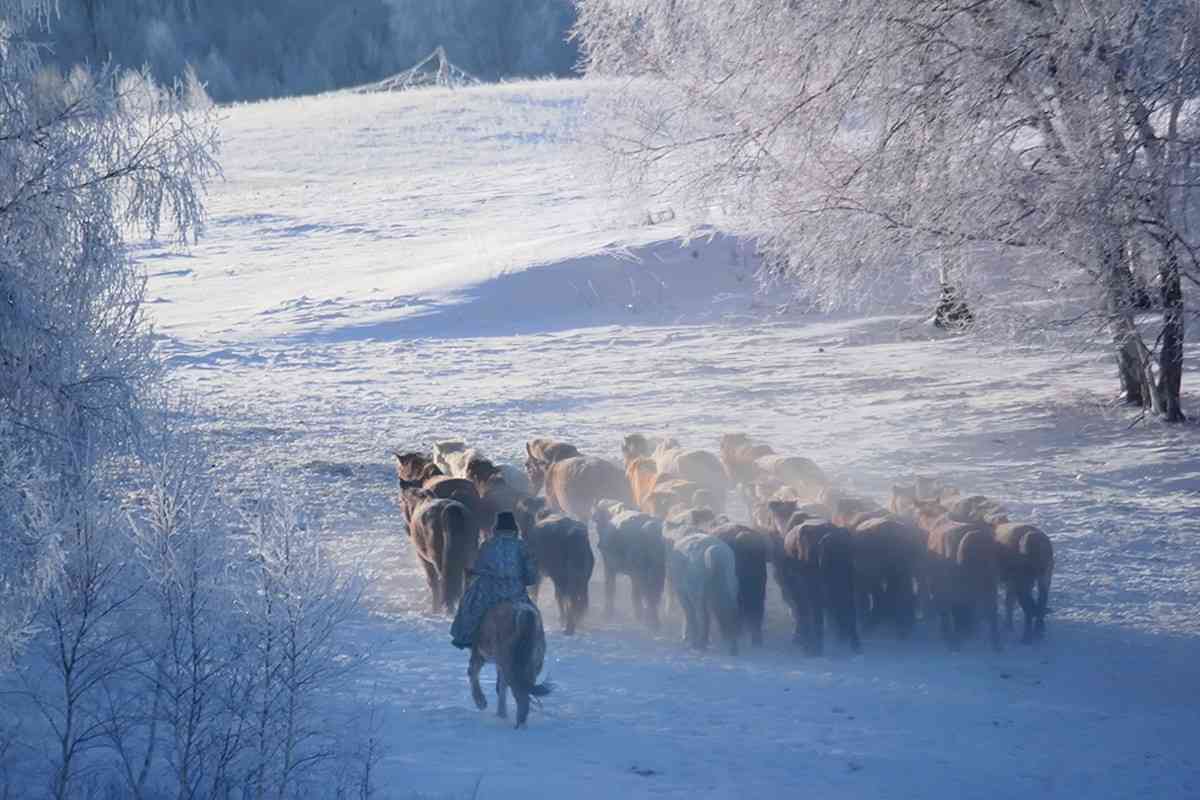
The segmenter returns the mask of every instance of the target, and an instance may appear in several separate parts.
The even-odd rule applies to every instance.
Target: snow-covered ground
[[[228,108],[224,182],[214,188],[208,234],[188,255],[142,248],[161,346],[179,380],[200,394],[230,472],[278,469],[324,519],[336,557],[373,573],[372,618],[354,633],[374,657],[345,695],[376,698],[384,753],[376,782],[383,797],[464,797],[818,797],[1200,797],[1200,759],[1192,743],[1200,714],[1200,454],[1195,426],[1133,425],[1133,415],[1112,405],[1114,373],[1103,351],[1024,347],[931,335],[915,308],[900,304],[876,316],[808,317],[777,311],[782,298],[754,294],[752,249],[722,236],[679,244],[688,229],[665,208],[610,202],[573,144],[589,84],[542,82],[391,96],[336,95]],[[428,616],[425,585],[402,532],[388,451],[460,435],[501,459],[517,461],[527,438],[552,434],[614,459],[624,432],[672,433],[691,445],[714,448],[721,432],[748,431],[785,452],[811,456],[847,485],[882,499],[893,481],[916,473],[941,475],[969,490],[996,496],[1052,534],[1058,552],[1047,643],[991,654],[979,643],[950,656],[929,629],[904,644],[883,635],[866,639],[863,656],[806,659],[790,644],[787,618],[771,583],[767,645],[736,658],[683,651],[674,622],[655,638],[630,622],[625,583],[616,620],[594,610],[580,636],[564,638],[550,610],[547,672],[557,688],[520,734],[473,708],[465,680],[466,657],[448,645],[448,620]]]

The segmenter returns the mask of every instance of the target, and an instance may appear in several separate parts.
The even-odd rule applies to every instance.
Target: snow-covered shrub
[[[246,726],[247,780],[255,796],[302,797],[315,766],[335,756],[335,732],[322,717],[316,705],[321,695],[358,662],[361,656],[348,648],[340,630],[351,623],[361,601],[363,582],[357,575],[345,573],[327,559],[320,544],[321,530],[277,484],[268,481],[243,513],[237,606],[240,656],[237,681],[244,699],[242,723]]]

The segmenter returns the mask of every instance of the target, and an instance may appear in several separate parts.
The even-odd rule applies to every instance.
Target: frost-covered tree
[[[105,491],[95,488],[99,473],[121,450],[137,420],[140,394],[156,371],[148,328],[143,316],[143,277],[125,249],[125,235],[132,229],[184,239],[201,225],[204,182],[216,173],[216,131],[211,110],[199,101],[196,85],[173,91],[159,90],[143,76],[74,70],[67,78],[43,67],[30,33],[51,20],[52,0],[0,0],[0,588],[0,654],[10,657],[29,632],[30,613],[63,564],[72,563],[71,549],[94,510],[81,507]]]
[[[1194,99],[1200,86],[1200,4],[1190,0],[847,0],[579,0],[579,33],[590,73],[628,76],[630,82],[614,104],[608,142],[622,172],[640,183],[684,191],[701,204],[720,205],[742,230],[759,237],[814,299],[827,306],[846,304],[872,284],[921,259],[968,280],[1019,261],[1036,262],[1045,285],[1058,294],[1080,274],[1088,287],[1069,316],[1101,326],[1110,334],[1125,398],[1176,422],[1184,419],[1180,403],[1184,339],[1184,284],[1200,281],[1193,217],[1200,135]],[[1162,317],[1153,326],[1138,317],[1138,284],[1157,286]]]

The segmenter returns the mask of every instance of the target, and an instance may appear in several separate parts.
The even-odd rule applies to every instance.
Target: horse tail
[[[514,605],[516,635],[512,651],[512,673],[509,677],[510,685],[535,697],[542,697],[550,694],[553,686],[549,683],[536,684],[536,673],[541,667],[535,668],[532,662],[537,648],[540,629],[540,619],[537,610],[528,604],[522,603]]]
[[[445,505],[442,514],[442,521],[443,546],[441,550],[442,562],[439,566],[445,586],[444,595],[447,608],[453,608],[462,596],[466,569],[469,565],[471,545],[471,536],[477,536],[477,533],[469,529],[467,508],[454,500]]]

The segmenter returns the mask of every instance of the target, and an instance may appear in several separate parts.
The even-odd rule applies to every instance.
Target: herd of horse
[[[762,642],[769,566],[793,617],[795,641],[811,656],[823,653],[826,627],[853,652],[861,651],[860,631],[891,624],[900,638],[909,635],[919,618],[936,621],[951,650],[985,624],[992,647],[1002,647],[998,592],[1004,588],[1007,626],[1011,631],[1017,605],[1023,612],[1022,643],[1043,638],[1054,559],[1052,540],[1035,525],[1012,521],[1002,503],[918,476],[912,484],[893,486],[887,505],[843,491],[810,458],[783,455],[743,434],[722,435],[717,452],[682,447],[676,439],[630,434],[621,441],[624,466],[582,452],[570,443],[540,437],[527,442],[524,467],[497,463],[459,439],[435,443],[431,452],[395,452],[401,507],[415,553],[427,576],[432,610],[453,612],[481,541],[499,512],[511,510],[544,575],[552,582],[565,634],[575,633],[589,608],[589,585],[598,552],[603,565],[606,612],[613,614],[617,577],[628,576],[636,619],[655,630],[666,588],[683,614],[683,642],[697,649],[707,648],[713,621],[729,653],[736,654],[743,633],[756,645]],[[550,687],[537,682],[546,646],[537,607],[503,603],[489,611],[472,651],[469,675],[476,706],[487,707],[477,677],[484,661],[496,662],[499,714],[505,716],[506,687],[511,688],[518,705],[517,726],[525,724],[531,696],[545,695]],[[744,523],[732,521],[724,512],[733,492],[739,493],[751,517]]]

